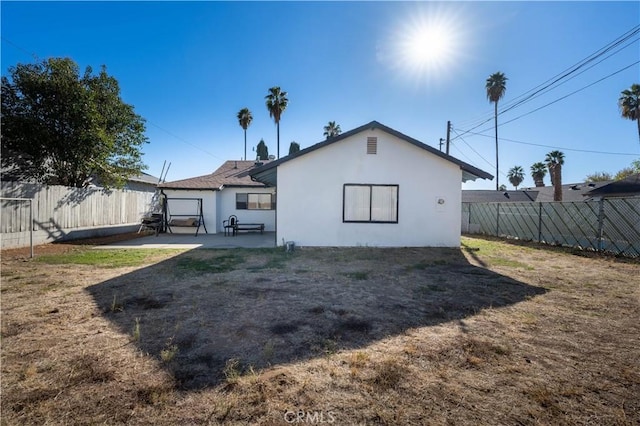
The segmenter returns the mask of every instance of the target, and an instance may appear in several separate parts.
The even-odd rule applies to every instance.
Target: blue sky
[[[485,79],[498,70],[508,76],[507,91],[500,104],[505,105],[593,54],[640,24],[640,2],[134,2],[1,2],[2,76],[10,66],[50,57],[71,57],[83,68],[90,64],[96,71],[102,64],[120,82],[122,98],[147,120],[148,145],[144,148],[148,173],[158,176],[165,160],[172,163],[166,180],[170,181],[211,173],[225,160],[244,157],[244,136],[235,116],[240,109],[247,106],[255,117],[248,131],[248,159],[255,158],[252,149],[263,138],[272,154],[276,154],[276,129],[263,102],[269,87],[278,86],[288,92],[289,106],[281,118],[280,154],[285,155],[292,140],[303,148],[323,140],[323,126],[334,120],[346,131],[375,120],[433,146],[446,136],[446,122],[453,124],[451,154],[495,175],[495,154],[492,121],[464,133],[493,115],[493,108],[486,98]],[[640,157],[640,145],[636,123],[621,118],[616,103],[621,91],[640,81],[640,38],[638,34],[588,65],[592,67],[549,92],[500,115],[500,182],[510,186],[505,176],[508,169],[519,164],[528,173],[523,186],[533,186],[528,167],[554,148],[565,153],[564,182],[580,182],[589,173],[600,171],[616,172]],[[492,189],[496,182],[482,181],[464,184],[464,189]],[[561,101],[557,99],[590,85]]]

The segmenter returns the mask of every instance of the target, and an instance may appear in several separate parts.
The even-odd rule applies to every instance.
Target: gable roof
[[[584,194],[585,196],[594,197],[600,197],[631,196],[640,194],[640,172],[618,181],[607,183]]]
[[[378,129],[383,131],[422,149],[432,154],[458,165],[462,169],[463,175],[463,182],[479,178],[493,180],[493,175],[455,158],[417,140],[401,133],[376,121],[371,122],[341,134],[337,136],[315,144],[298,152],[268,163],[250,172],[251,178],[269,185],[276,186],[277,182],[276,170],[279,165],[335,143],[366,130]]]
[[[249,175],[250,171],[264,163],[257,163],[254,161],[237,161],[229,160],[224,163],[216,170],[211,174],[170,182],[163,183],[157,186],[162,189],[207,190],[220,190],[224,187],[264,187],[264,184],[252,180]]]

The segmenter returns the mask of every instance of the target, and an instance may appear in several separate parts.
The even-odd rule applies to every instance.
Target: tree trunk
[[[534,177],[534,181],[535,187],[542,187],[546,186],[544,184],[543,178],[539,177]]]
[[[562,189],[561,164],[556,164],[554,167],[554,176],[555,174],[554,183],[554,201],[562,201]]]
[[[280,156],[279,154],[280,150],[279,131],[279,119],[276,124],[277,124],[277,156],[278,160]]]
[[[494,104],[494,120],[495,134],[496,156],[496,191],[500,190],[499,189],[499,166],[498,145],[498,127],[497,129],[498,123],[497,119],[498,111],[498,102],[497,100]]]
[[[248,160],[247,159],[246,154],[246,129],[244,129],[244,161]]]

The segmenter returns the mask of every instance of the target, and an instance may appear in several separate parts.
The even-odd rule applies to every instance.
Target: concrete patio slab
[[[216,248],[221,249],[244,248],[271,248],[275,247],[275,232],[264,232],[263,234],[257,233],[241,233],[236,236],[226,236],[222,233],[218,234],[201,234],[196,237],[192,235],[184,234],[173,234],[167,233],[156,236],[152,235],[102,246],[94,247],[97,249],[143,249],[147,248],[152,249],[209,249]]]

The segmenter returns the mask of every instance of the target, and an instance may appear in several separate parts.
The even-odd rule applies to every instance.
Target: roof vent
[[[264,163],[258,160],[253,164],[257,167],[262,166]]]
[[[578,185],[573,185],[569,188],[572,190],[578,190],[580,189]]]
[[[377,137],[367,137],[367,154],[377,154]]]
[[[271,154],[273,155],[269,155],[268,158],[270,160],[275,160],[276,156],[275,158],[275,155]]]
[[[595,187],[596,186],[595,183],[589,183],[588,186],[591,187]]]

